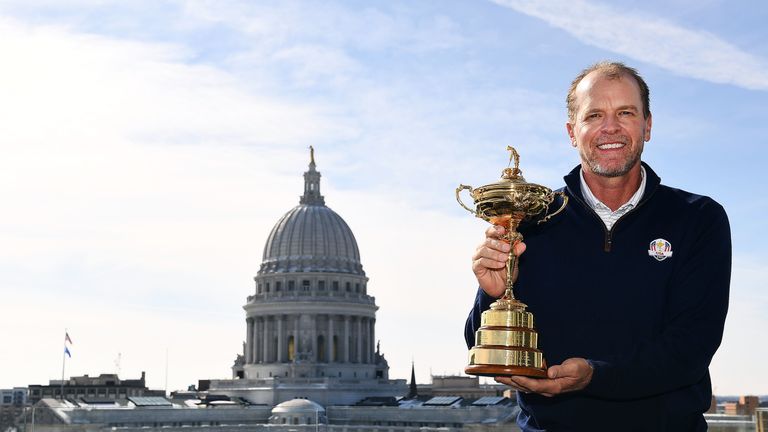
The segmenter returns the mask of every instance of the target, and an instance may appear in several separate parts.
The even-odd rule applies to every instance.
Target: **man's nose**
[[[604,119],[601,129],[602,132],[609,134],[615,133],[619,130],[620,126],[619,122],[617,117],[612,115],[606,115]]]

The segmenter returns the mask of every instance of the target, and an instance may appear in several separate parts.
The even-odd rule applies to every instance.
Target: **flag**
[[[65,342],[68,342],[69,344],[73,344],[73,343],[69,335],[68,336],[68,332],[65,332]]]
[[[67,347],[65,346],[64,352],[67,356],[71,358],[71,354]]]

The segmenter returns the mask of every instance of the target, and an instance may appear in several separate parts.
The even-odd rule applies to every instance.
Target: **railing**
[[[357,303],[370,304],[375,304],[375,297],[359,293],[333,292],[323,291],[319,292],[315,291],[283,291],[257,294],[251,295],[247,297],[247,302],[252,303],[259,300],[289,300],[299,298],[316,298],[328,301],[341,302],[353,300]]]

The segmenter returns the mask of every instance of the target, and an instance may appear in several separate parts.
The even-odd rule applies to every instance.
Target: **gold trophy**
[[[547,377],[547,367],[542,353],[538,348],[538,335],[534,327],[533,314],[525,310],[527,306],[514,297],[512,277],[517,258],[510,249],[506,269],[506,289],[504,295],[492,304],[481,316],[481,326],[475,333],[475,345],[469,352],[469,364],[465,369],[466,374],[492,376],[519,375],[535,377]],[[462,184],[456,190],[456,198],[461,206],[478,217],[506,229],[503,239],[513,245],[524,237],[516,230],[522,221],[532,221],[538,219],[538,223],[545,222],[562,211],[568,202],[568,197],[562,192],[555,192],[544,186],[526,182],[519,167],[519,153],[509,145],[506,149],[511,152],[510,163],[514,160],[514,168],[505,168],[498,182],[475,188]],[[467,189],[475,202],[476,210],[472,210],[461,201],[460,192]],[[563,202],[559,209],[552,214],[545,214],[556,195],[561,195]]]

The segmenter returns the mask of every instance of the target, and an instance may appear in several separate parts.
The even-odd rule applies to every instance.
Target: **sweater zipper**
[[[571,196],[577,200],[598,220],[604,231],[604,252],[611,252],[612,246],[612,233],[618,223],[628,215],[633,212],[650,199],[650,197],[655,193],[656,187],[647,195],[649,196],[643,198],[637,205],[627,212],[614,222],[614,223],[609,231],[605,225],[605,223],[595,211],[581,198],[576,197],[572,192]]]

